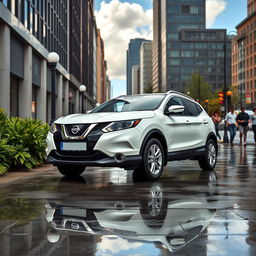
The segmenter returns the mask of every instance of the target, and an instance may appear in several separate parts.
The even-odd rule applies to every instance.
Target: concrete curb
[[[35,176],[55,169],[56,168],[52,165],[46,164],[34,169],[33,169],[29,171],[25,170],[21,170],[9,171],[6,175],[2,176],[0,176],[0,187],[6,186],[12,184],[13,184],[22,180],[31,178]]]

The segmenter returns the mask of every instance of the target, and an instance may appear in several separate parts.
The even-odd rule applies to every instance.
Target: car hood
[[[81,124],[86,123],[84,124],[100,123],[111,122],[115,121],[130,120],[138,119],[153,118],[155,115],[154,111],[138,111],[134,112],[129,112],[109,113],[99,113],[79,114],[74,114],[63,117],[60,118],[55,121],[55,123],[60,124]]]

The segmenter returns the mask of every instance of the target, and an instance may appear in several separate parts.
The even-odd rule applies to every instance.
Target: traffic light
[[[224,105],[224,93],[223,92],[219,92],[218,94],[219,104]]]

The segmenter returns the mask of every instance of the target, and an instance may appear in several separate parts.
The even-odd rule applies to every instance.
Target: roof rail
[[[193,98],[183,93],[173,90],[168,90],[170,91],[166,92],[166,95],[168,95],[172,93],[178,94],[182,96],[184,96],[191,99],[191,100],[195,101]]]

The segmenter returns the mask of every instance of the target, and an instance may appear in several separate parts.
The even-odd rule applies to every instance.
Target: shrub
[[[7,115],[5,114],[3,109],[0,109],[0,139],[1,137],[1,136],[4,132],[6,125]]]
[[[15,150],[14,149],[12,146],[7,145],[7,140],[5,139],[0,139],[0,175],[4,175],[7,171],[11,163],[11,159]]]
[[[5,132],[3,135],[7,140],[9,145],[13,146],[15,151],[12,158],[12,167],[25,167],[30,169],[43,162],[45,157],[46,139],[47,134],[49,130],[48,124],[43,124],[43,122],[39,120],[27,119],[15,118],[11,118],[6,120]]]

